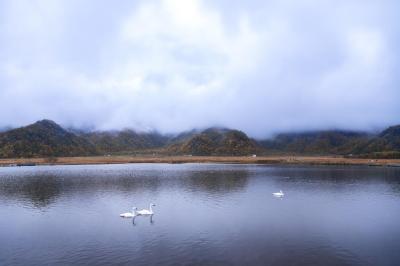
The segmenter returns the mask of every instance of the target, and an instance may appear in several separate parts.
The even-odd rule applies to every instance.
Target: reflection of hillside
[[[62,183],[58,181],[56,177],[50,176],[43,178],[39,176],[32,177],[20,178],[14,179],[10,179],[2,180],[0,188],[0,194],[5,196],[24,200],[28,199],[32,204],[34,206],[38,208],[47,207],[45,206],[49,205],[54,202],[61,192],[62,187]]]
[[[334,190],[338,192],[346,191],[355,187],[361,187],[376,186],[376,185],[389,187],[395,194],[400,194],[400,182],[398,177],[400,176],[400,168],[365,167],[361,166],[357,166],[351,167],[347,166],[343,167],[339,166],[306,166],[304,167],[281,167],[271,168],[264,174],[270,175],[277,184],[281,187],[292,188],[297,190],[301,187],[300,189],[312,191],[316,189],[322,190],[320,189]]]
[[[124,193],[132,193],[137,194],[151,192],[155,192],[163,186],[167,189],[169,185],[178,184],[192,191],[204,191],[212,193],[227,193],[242,190],[247,186],[249,175],[247,171],[242,169],[236,169],[234,170],[226,170],[174,171],[170,172],[156,171],[125,172],[111,171],[86,171],[71,173],[65,172],[45,173],[34,175],[19,175],[0,179],[0,196],[19,201],[24,201],[32,205],[37,208],[44,208],[54,203],[61,196],[68,196],[72,194],[89,195],[94,195],[99,192]]]
[[[268,173],[274,176],[285,177],[290,177],[293,179],[284,179],[289,182],[297,180],[315,180],[328,181],[344,183],[349,183],[349,181],[356,180],[359,182],[370,182],[376,180],[380,182],[383,180],[390,182],[397,180],[400,173],[400,169],[395,167],[391,168],[356,166],[343,166],[345,167],[337,166],[311,166],[297,167],[290,166],[288,167],[276,167],[268,169]]]
[[[352,184],[365,185],[372,185],[379,184],[389,186],[394,193],[400,194],[399,168],[343,167],[309,167],[257,167],[258,171],[249,170],[245,167],[231,166],[176,166],[160,167],[156,165],[151,167],[115,169],[109,166],[95,169],[79,168],[66,168],[62,170],[56,168],[52,168],[41,171],[13,172],[10,176],[5,176],[6,170],[0,177],[0,198],[14,200],[26,203],[37,208],[44,208],[54,203],[60,196],[81,195],[88,197],[104,192],[115,194],[121,193],[139,195],[145,193],[154,193],[161,189],[167,190],[172,186],[195,192],[203,192],[215,194],[231,193],[244,190],[250,182],[250,177],[263,183],[266,176],[268,182],[275,182],[279,188],[285,189],[308,190],[323,189],[340,191],[350,189]]]
[[[211,171],[191,172],[188,176],[184,176],[183,181],[184,185],[193,191],[204,191],[214,193],[227,193],[242,190],[248,185],[249,174],[246,170],[238,170],[232,171]]]
[[[160,185],[160,178],[151,176],[107,175],[93,175],[48,175],[26,176],[20,176],[12,178],[6,178],[0,181],[0,196],[13,199],[20,201],[27,201],[35,207],[39,208],[43,208],[48,206],[55,202],[60,196],[78,193],[81,194],[94,194],[103,191],[117,191],[139,193],[142,191],[153,191],[158,189]]]

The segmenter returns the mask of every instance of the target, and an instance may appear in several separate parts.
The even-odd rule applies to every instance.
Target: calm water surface
[[[0,169],[0,265],[400,265],[400,168],[339,167],[286,167],[246,165],[184,164],[127,164],[123,165],[12,167]],[[152,220],[147,217],[138,217],[134,220],[120,218],[118,214],[131,210],[132,205],[146,209],[151,201],[157,204]],[[282,199],[274,198],[271,193],[282,189],[287,195]]]

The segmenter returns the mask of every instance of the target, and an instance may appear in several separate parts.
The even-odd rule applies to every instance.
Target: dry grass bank
[[[21,165],[33,164],[38,165],[56,164],[63,165],[86,164],[113,164],[136,163],[224,163],[247,164],[296,164],[319,165],[357,165],[380,166],[400,166],[400,159],[361,159],[337,157],[330,157],[298,156],[269,156],[257,157],[213,156],[158,156],[154,157],[148,156],[97,156],[93,157],[70,157],[48,158],[10,159],[0,159],[0,166]]]

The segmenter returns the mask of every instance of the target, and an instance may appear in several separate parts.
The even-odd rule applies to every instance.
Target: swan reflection
[[[150,214],[152,215],[138,215],[133,217],[132,220],[132,224],[135,226],[136,225],[135,220],[138,219],[136,218],[141,216],[144,217],[149,217],[149,220],[150,224],[154,224],[154,222],[153,218],[154,214]]]

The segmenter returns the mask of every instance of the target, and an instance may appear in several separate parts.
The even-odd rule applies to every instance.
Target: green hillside
[[[359,149],[373,137],[365,133],[359,132],[343,131],[333,130],[331,131],[319,131],[299,133],[292,133],[278,134],[275,138],[268,140],[263,140],[258,142],[269,152],[304,154],[314,155],[335,154],[347,154],[354,153],[355,149]]]
[[[231,156],[247,156],[253,154],[287,154],[310,155],[340,155],[356,157],[379,158],[400,158],[400,126],[392,126],[375,135],[362,132],[343,131],[337,130],[296,133],[282,133],[271,139],[257,141],[250,138],[242,131],[222,128],[210,128],[203,131],[195,130],[185,132],[175,135],[163,135],[156,132],[138,132],[133,130],[111,131],[100,131],[66,130],[51,120],[42,120],[30,125],[15,129],[0,132],[0,158],[75,156],[81,156],[115,154],[143,154],[155,151],[159,153],[170,155],[189,155],[208,156],[212,155]]]
[[[15,129],[0,133],[0,157],[3,158],[36,157],[59,156],[77,156],[94,155],[98,153],[94,145],[83,139],[65,130],[54,122],[49,120],[41,120],[31,125]]]
[[[354,151],[355,154],[360,154],[364,157],[377,158],[400,158],[400,125],[390,127],[383,131],[377,136],[371,139],[363,145],[358,147]]]
[[[171,154],[203,155],[246,155],[253,154],[259,151],[259,148],[256,141],[252,140],[243,132],[236,130],[214,128],[210,128],[199,133],[188,136],[181,141],[170,145],[166,148],[166,151]]]
[[[131,152],[144,150],[148,149],[159,148],[165,146],[169,138],[168,137],[154,132],[148,133],[139,133],[132,130],[124,130],[122,131],[114,131],[92,132],[80,134],[79,136],[83,138],[95,146],[99,152],[104,153],[110,153]]]

